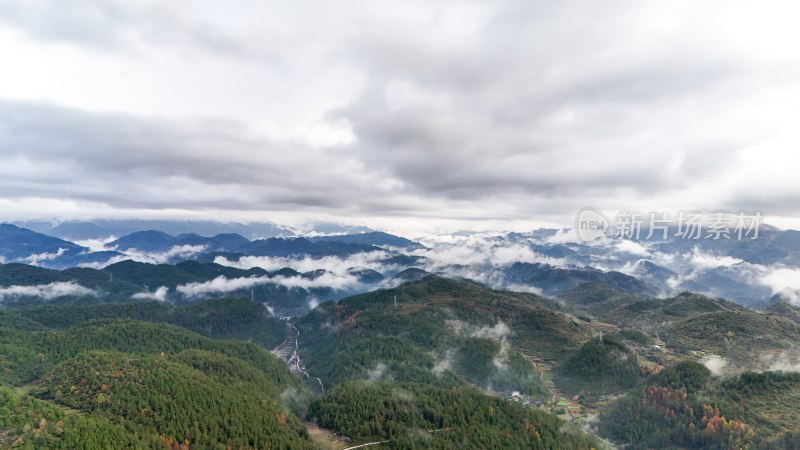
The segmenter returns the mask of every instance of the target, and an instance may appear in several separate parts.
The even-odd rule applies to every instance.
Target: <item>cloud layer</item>
[[[576,209],[589,205],[605,210],[759,209],[775,221],[798,216],[800,181],[784,168],[798,166],[798,156],[788,151],[800,144],[795,118],[800,112],[800,52],[795,44],[800,33],[791,19],[799,7],[788,1],[731,4],[723,1],[560,2],[526,1],[393,1],[359,5],[347,1],[279,3],[238,0],[224,6],[214,2],[80,1],[68,8],[53,0],[0,3],[0,51],[5,57],[0,79],[0,207],[12,216],[158,216],[301,220],[308,218],[356,219],[387,229],[425,229],[485,226],[516,227],[539,223],[569,224]]]

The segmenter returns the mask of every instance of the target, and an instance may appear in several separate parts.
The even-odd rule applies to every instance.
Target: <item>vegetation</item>
[[[518,314],[534,313],[574,327],[551,302],[537,297],[492,291],[477,285],[432,279],[410,287],[403,298],[411,304],[411,310],[381,308],[387,291],[378,292],[378,303],[366,296],[338,305],[326,304],[301,321],[302,337],[328,334],[325,324],[345,313],[342,339],[322,339],[307,347],[321,357],[306,369],[320,372],[329,390],[315,401],[286,365],[263,348],[284,337],[285,324],[269,315],[262,305],[247,300],[215,299],[176,307],[158,302],[128,302],[98,305],[50,304],[0,310],[0,383],[3,396],[3,430],[0,445],[32,448],[107,448],[119,445],[130,448],[210,449],[239,448],[315,448],[300,417],[307,417],[356,440],[391,436],[390,448],[484,448],[505,445],[539,448],[590,448],[592,443],[576,429],[568,433],[554,416],[484,394],[464,381],[539,394],[546,392],[528,360],[509,343],[532,339],[509,331],[504,324]],[[392,403],[386,393],[412,392],[413,402]],[[413,324],[408,315],[427,307],[432,316]],[[367,391],[351,391],[352,379],[365,378]],[[372,423],[370,431],[354,428],[354,423]],[[411,412],[424,411],[420,420]]]
[[[474,388],[466,386],[446,388],[414,383],[397,383],[352,381],[338,385],[323,397],[312,403],[309,415],[322,426],[334,429],[352,438],[355,443],[386,440],[385,447],[400,449],[473,449],[496,448],[565,449],[589,449],[598,445],[580,433],[563,431],[562,421],[553,416],[541,411],[523,407],[518,403],[487,396]]]
[[[221,368],[241,369],[245,363],[231,359],[225,360],[213,354],[194,353],[189,356],[191,362],[210,372],[205,372],[185,365],[168,357],[142,356],[106,351],[92,351],[82,353],[58,365],[42,382],[37,396],[89,413],[97,413],[115,423],[125,423],[127,429],[137,434],[167,436],[194,448],[312,448],[303,425],[298,419],[284,410],[276,400],[275,391],[279,387],[269,383],[264,390],[253,379],[253,370],[244,370],[251,376],[246,379],[240,378],[237,370],[217,370]]]
[[[648,378],[631,346],[648,360],[658,332],[670,351],[709,351],[736,359],[752,349],[788,349],[800,339],[797,324],[776,310],[761,315],[721,300],[687,294],[662,300],[621,293],[607,287],[582,286],[569,292],[567,302],[603,322],[613,318],[625,328],[596,338],[559,304],[537,295],[493,290],[479,284],[432,277],[322,305],[291,323],[297,328],[302,369],[323,382],[325,390],[316,395],[268,350],[282,342],[291,326],[271,315],[263,304],[244,299],[214,299],[178,305],[152,301],[121,301],[99,304],[71,301],[2,308],[0,319],[0,448],[106,448],[213,449],[316,448],[302,420],[310,420],[347,438],[354,444],[381,441],[379,448],[598,448],[599,444],[546,410],[503,399],[516,390],[527,400],[552,398],[547,384],[553,379],[560,391],[593,399],[583,405],[604,404],[601,395],[629,393],[611,404],[600,420],[600,433],[633,448],[800,448],[800,375],[771,372],[742,374],[726,380],[717,379],[703,365],[686,361],[662,369],[648,361]],[[3,266],[0,274],[36,284],[50,279],[77,280],[83,285],[109,289],[108,272],[90,269],[30,270],[30,266]],[[258,275],[209,263],[189,262],[176,265],[190,277]],[[552,378],[537,371],[534,360],[552,368]],[[170,276],[154,266],[141,269],[155,276]],[[113,283],[137,286],[115,275]]]
[[[124,426],[116,424],[101,416],[95,415],[71,413],[51,403],[39,400],[27,395],[21,395],[6,387],[0,386],[0,448],[12,448],[33,450],[44,449],[60,449],[69,450],[79,448],[89,450],[104,450],[112,448],[165,449],[167,440],[156,436],[149,439],[128,431]]]
[[[596,338],[586,343],[578,350],[571,355],[558,367],[556,381],[560,388],[571,393],[585,392],[595,394],[611,393],[633,387],[640,379],[642,375],[642,370],[634,353],[629,350],[619,338],[613,335],[608,335],[601,338]]]
[[[549,390],[545,387],[532,367],[531,363],[518,352],[512,349],[506,342],[498,341],[494,339],[478,337],[471,337],[466,339],[456,354],[456,368],[471,383],[491,390],[504,392],[515,391],[540,397],[549,395]]]
[[[307,363],[309,372],[332,384],[355,378],[374,378],[375,368],[380,367],[384,376],[400,381],[412,381],[451,385],[455,372],[462,380],[499,390],[516,390],[539,394],[545,391],[533,366],[523,355],[545,358],[551,358],[579,345],[579,339],[588,339],[585,330],[567,317],[554,302],[535,295],[492,290],[481,285],[431,276],[417,282],[407,283],[394,290],[382,290],[347,298],[337,304],[327,303],[310,312],[298,321],[301,356]]]
[[[633,395],[617,402],[601,419],[601,432],[636,449],[659,448],[749,449],[786,448],[800,448],[799,432],[800,428],[798,400],[800,384],[800,375],[771,372],[757,374],[746,373],[724,382],[716,378],[701,364],[685,361],[654,375]]]
[[[763,350],[791,349],[800,341],[800,326],[789,319],[774,315],[765,315],[749,311],[722,311],[702,314],[680,321],[666,328],[663,333],[664,339],[668,345],[685,352],[696,350],[718,354],[736,361],[748,362],[754,353]]]
[[[28,330],[0,328],[0,384],[20,386],[32,382],[32,394],[43,401],[5,389],[3,405],[15,412],[2,415],[6,422],[0,441],[27,448],[152,448],[314,448],[301,421],[281,404],[283,393],[301,391],[301,386],[284,363],[258,345],[236,340],[212,340],[170,324],[113,319],[85,321],[69,328]],[[74,445],[78,439],[86,439],[86,446]]]
[[[0,324],[19,329],[65,328],[96,319],[129,319],[153,322],[162,322],[174,324],[212,338],[234,338],[252,341],[270,349],[279,344],[285,337],[285,323],[271,315],[263,304],[244,299],[230,298],[222,299],[212,299],[176,307],[156,301],[87,305],[39,305],[23,308],[11,308],[0,310]]]

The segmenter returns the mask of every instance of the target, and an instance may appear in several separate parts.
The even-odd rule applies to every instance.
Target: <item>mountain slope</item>
[[[70,257],[89,250],[74,243],[9,224],[0,224],[0,258],[9,262],[30,262],[50,260],[63,256]]]
[[[0,311],[0,397],[1,446],[8,440],[23,448],[117,448],[121,445],[133,448],[292,448],[315,448],[300,420],[281,404],[282,395],[287,391],[301,396],[302,388],[285,364],[258,345],[234,340],[216,341],[168,324],[128,320],[90,320],[108,311],[97,307],[59,306]],[[238,319],[258,318],[258,312],[237,308],[243,317],[225,316],[223,305],[172,311],[157,303],[132,303],[125,305],[110,305],[120,315],[132,315],[155,320],[173,315],[186,327],[198,327],[212,335],[231,335],[230,330],[241,326]],[[35,330],[25,326],[11,328],[3,317],[9,313],[43,325]],[[23,394],[11,394],[7,387],[24,385],[39,401]],[[54,405],[69,408],[68,419]],[[70,327],[54,330],[43,324]]]
[[[238,251],[249,255],[258,256],[286,257],[293,256],[308,256],[312,257],[333,256],[347,256],[358,253],[367,252],[380,251],[380,248],[372,245],[335,241],[330,241],[314,242],[306,238],[285,239],[283,238],[268,238],[270,239],[257,240],[241,247]]]
[[[629,397],[619,400],[601,418],[600,431],[629,449],[665,448],[686,449],[709,448],[772,449],[800,449],[800,409],[797,402],[800,389],[800,375],[769,372],[758,374],[746,373],[731,379],[723,380],[713,377],[707,368],[697,363],[681,362],[652,377]]]
[[[495,449],[503,448],[554,449],[588,449],[597,447],[597,443],[565,425],[556,417],[541,411],[523,407],[518,403],[487,396],[476,389],[466,386],[444,388],[414,383],[348,382],[336,387],[311,405],[310,416],[321,424],[353,438],[354,443],[384,441],[390,448]]]
[[[378,367],[381,374],[399,380],[438,383],[437,378],[448,375],[448,367],[464,379],[479,383],[494,380],[494,388],[512,389],[514,385],[531,393],[541,392],[541,385],[535,379],[538,374],[525,357],[543,360],[558,359],[588,339],[588,333],[563,313],[554,302],[535,295],[493,290],[478,284],[430,276],[420,281],[405,284],[396,288],[348,297],[336,304],[325,303],[297,321],[301,353],[310,373],[334,383],[347,378],[368,378]],[[459,355],[473,356],[475,365],[487,363],[485,371],[469,371],[459,368]],[[497,358],[509,369],[505,371],[491,362]]]
[[[631,276],[612,271],[606,272],[589,267],[560,268],[540,263],[526,263],[516,262],[503,271],[504,278],[508,283],[533,286],[542,290],[545,294],[554,295],[564,292],[586,283],[602,284],[611,288],[634,294],[655,294],[657,289]]]

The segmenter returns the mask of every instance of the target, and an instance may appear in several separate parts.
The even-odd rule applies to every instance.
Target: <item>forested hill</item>
[[[529,359],[546,360],[560,359],[589,339],[588,331],[579,325],[554,302],[532,294],[493,290],[481,285],[434,276],[430,276],[419,281],[407,283],[397,288],[353,296],[339,302],[322,305],[299,320],[301,355],[308,360],[309,371],[334,383],[351,378],[366,378],[379,367],[381,376],[410,381],[422,381],[437,372],[441,375],[453,372],[463,380],[494,390],[521,390],[541,396],[547,391],[537,380],[539,374]]]
[[[73,303],[37,305],[26,307],[0,309],[0,325],[33,330],[52,328],[59,329],[66,328],[96,319],[131,319],[149,322],[173,324],[212,338],[235,338],[256,343],[270,350],[285,338],[285,324],[271,314],[263,304],[240,298],[212,299],[180,306],[175,306],[155,301],[147,301],[82,305]]]
[[[19,330],[5,326],[0,328],[0,379],[5,399],[0,417],[5,435],[4,444],[29,448],[74,448],[75,442],[86,442],[81,447],[98,449],[119,448],[109,442],[121,442],[123,448],[251,448],[314,448],[301,421],[281,403],[281,393],[299,390],[299,384],[283,363],[258,345],[236,340],[217,341],[169,324],[115,319],[88,321],[66,329]]]
[[[31,304],[0,308],[0,448],[312,449],[341,448],[379,441],[373,448],[410,449],[540,448],[544,449],[603,448],[607,445],[583,431],[598,424],[601,436],[632,448],[798,448],[800,414],[797,376],[780,372],[746,373],[719,378],[700,364],[683,359],[708,360],[710,351],[737,356],[749,345],[776,344],[775,351],[789,351],[797,324],[780,311],[758,314],[721,300],[686,294],[667,299],[651,299],[589,288],[573,290],[566,305],[534,294],[496,290],[473,282],[429,276],[401,285],[322,304],[305,315],[287,320],[276,319],[263,304],[242,298],[217,298],[180,305],[149,301]],[[619,316],[619,325],[587,317],[633,310],[644,311],[638,318]],[[289,365],[268,351],[279,345],[292,357]],[[724,328],[725,345],[701,339]],[[785,331],[780,341],[771,335]],[[576,311],[572,305],[590,305]]]
[[[420,366],[409,367],[409,381],[385,379],[374,385],[350,380],[345,372],[323,395],[311,393],[283,361],[266,351],[284,338],[287,324],[271,316],[261,304],[242,299],[215,299],[178,307],[147,301],[103,304],[54,304],[0,309],[0,439],[0,448],[67,449],[139,448],[144,449],[268,449],[341,448],[342,439],[310,434],[304,421],[313,421],[338,433],[352,445],[377,440],[387,441],[375,448],[497,448],[504,443],[527,448],[593,448],[597,443],[575,428],[565,428],[562,421],[542,411],[534,411],[476,390],[466,383],[482,381],[487,374],[476,372],[462,378],[448,371],[427,370],[427,377],[418,377]],[[523,307],[522,297],[514,308],[547,309],[551,306],[531,296],[531,305]],[[543,388],[528,378],[510,378],[500,382],[528,381],[533,393]],[[425,284],[408,289],[408,301]],[[507,294],[495,293],[494,301],[502,303]],[[415,411],[424,411],[420,419],[414,418]]]

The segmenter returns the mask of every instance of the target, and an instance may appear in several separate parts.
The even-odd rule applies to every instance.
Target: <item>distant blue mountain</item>
[[[127,251],[135,249],[144,252],[162,252],[167,251],[177,244],[175,237],[159,231],[153,230],[139,231],[122,237],[108,244],[106,247],[120,251]]]
[[[647,260],[641,260],[636,265],[634,269],[633,275],[645,280],[660,284],[667,283],[668,280],[677,278],[678,274],[671,270],[667,269]]]
[[[17,222],[16,225],[42,233],[70,240],[103,239],[113,236],[125,236],[139,231],[150,230],[159,231],[174,236],[190,233],[194,233],[207,237],[215,236],[221,234],[239,234],[250,239],[256,239],[280,236],[293,236],[295,232],[272,223],[225,223],[209,221],[151,220],[94,220],[90,221],[67,221],[59,224],[43,221]]]
[[[97,265],[101,266],[106,264],[113,258],[118,258],[126,256],[122,253],[114,251],[102,251],[98,252],[91,252],[74,255],[65,255],[43,266],[61,269],[72,267],[76,267],[84,265]]]
[[[503,270],[504,278],[508,283],[529,285],[541,289],[546,295],[555,295],[569,290],[586,283],[593,283],[606,286],[629,293],[642,294],[656,294],[658,289],[634,277],[619,272],[611,271],[607,272],[590,267],[583,267],[561,268],[539,263],[525,263],[517,262]]]
[[[308,239],[314,242],[331,242],[333,241],[358,244],[370,245],[382,247],[393,247],[406,249],[410,250],[415,249],[425,248],[422,244],[402,237],[383,232],[376,231],[364,233],[335,235],[312,237]]]
[[[696,247],[704,252],[735,257],[751,263],[768,265],[777,264],[782,264],[795,266],[800,265],[800,231],[794,230],[781,230],[764,224],[759,230],[758,239],[745,238],[741,240],[737,239],[683,239],[675,238],[657,243],[652,249],[665,253],[685,253],[690,252]]]
[[[148,230],[131,233],[107,244],[107,248],[122,251],[129,251],[135,249],[142,252],[157,253],[167,252],[177,246],[205,246],[205,252],[234,252],[248,245],[250,241],[240,235],[233,233],[222,234],[211,237],[206,237],[192,233],[183,234],[174,236],[155,230]]]
[[[225,233],[223,234],[219,234],[211,238],[210,242],[214,250],[212,251],[228,252],[232,252],[249,244],[249,240],[239,234],[233,233]],[[177,237],[180,241],[181,236]]]
[[[107,238],[113,234],[104,228],[91,222],[65,222],[43,232],[53,236],[69,240],[83,240]]]
[[[372,229],[362,226],[355,226],[337,223],[327,222],[317,222],[310,225],[309,231],[317,233],[330,235],[335,234],[345,234],[364,233],[373,231]]]
[[[0,224],[0,255],[5,261],[30,262],[43,261],[59,257],[72,257],[89,250],[88,249],[68,241],[9,224]]]
[[[286,239],[282,238],[269,238],[271,239],[257,240],[252,242],[244,246],[240,247],[238,251],[249,255],[260,256],[286,257],[291,256],[301,256],[305,255],[313,257],[332,256],[339,256],[343,257],[358,253],[365,252],[379,251],[382,248],[376,246],[370,245],[337,241],[325,241],[315,242],[305,238]]]
[[[257,256],[286,257],[293,256],[308,256],[312,257],[333,256],[345,257],[357,253],[382,250],[377,246],[352,242],[345,242],[337,240],[327,240],[315,241],[305,238],[272,238],[250,241],[240,235],[231,233],[218,235],[210,238],[201,236],[197,234],[182,234],[178,236],[174,236],[155,230],[149,230],[132,233],[107,244],[107,248],[123,252],[134,250],[150,253],[162,253],[167,252],[177,246],[205,246],[203,253],[216,255],[223,254],[239,254]]]

